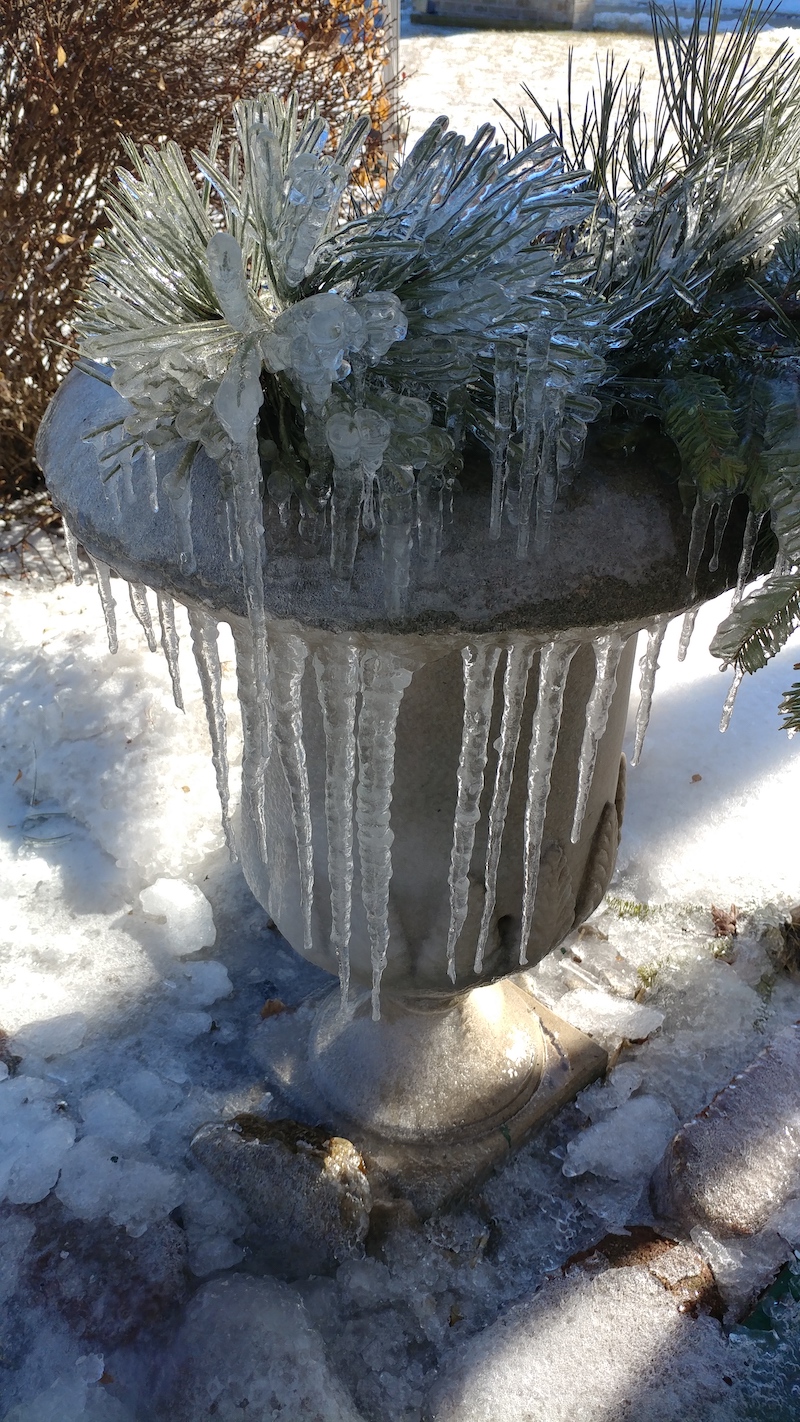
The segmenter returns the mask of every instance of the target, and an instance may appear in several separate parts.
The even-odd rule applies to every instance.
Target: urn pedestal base
[[[406,1200],[420,1219],[467,1198],[505,1159],[605,1070],[608,1056],[592,1039],[566,1023],[514,982],[509,980],[465,994],[463,1005],[430,1014],[430,1051],[420,1050],[426,1011],[389,1006],[389,1019],[373,1025],[364,1012],[340,1019],[331,993],[308,1001],[296,1011],[279,1014],[264,1021],[253,1044],[278,1113],[351,1139],[366,1161],[374,1201],[379,1211]],[[451,1058],[445,1069],[444,1046],[460,1036],[474,1039],[482,1020],[486,1029],[474,1067],[465,1053]],[[350,1096],[350,1084],[361,1080],[357,1120],[341,1106]],[[352,1046],[349,1072],[330,1074],[331,1057],[342,1059]],[[413,1104],[420,1101],[420,1084],[428,1106],[415,1131]],[[408,1068],[407,1091],[401,1091],[402,1045],[414,1046],[405,1059]],[[383,1064],[368,1050],[373,1040],[384,1048]],[[494,1090],[489,1090],[488,1063],[496,1063]]]

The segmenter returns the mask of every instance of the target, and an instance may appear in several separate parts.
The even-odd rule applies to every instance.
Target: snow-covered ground
[[[592,1088],[489,1183],[465,1211],[398,1229],[368,1258],[347,1260],[333,1275],[280,1284],[257,1278],[241,1202],[187,1159],[187,1145],[200,1123],[271,1105],[255,1051],[265,998],[297,1004],[319,979],[279,938],[225,852],[200,694],[183,626],[184,715],[174,708],[166,665],[149,651],[118,584],[120,652],[109,657],[96,591],[89,581],[75,589],[43,543],[27,577],[0,581],[0,1416],[6,1422],[230,1422],[301,1422],[421,1422],[430,1387],[475,1336],[533,1294],[547,1274],[611,1229],[650,1221],[647,1179],[672,1132],[800,1012],[800,984],[780,967],[782,919],[800,896],[800,742],[780,731],[777,704],[800,657],[800,638],[742,690],[725,736],[717,726],[727,683],[705,650],[725,602],[703,610],[685,663],[676,661],[677,626],[667,635],[643,760],[632,774],[616,881],[590,927],[526,977],[533,991],[615,1050],[627,1042],[608,1086]],[[495,114],[494,97],[513,109],[523,80],[553,102],[562,95],[567,49],[574,45],[577,80],[588,84],[606,36],[439,31],[404,27],[402,58],[416,130],[441,111],[466,131]],[[761,1347],[740,1337],[730,1343],[730,1395],[723,1409],[700,1411],[666,1384],[654,1416],[696,1421],[796,1417],[798,1346]],[[739,905],[739,939],[715,940],[710,908]],[[652,67],[652,45],[638,34],[612,40],[621,57]],[[230,724],[237,726],[230,643],[222,644]],[[570,1359],[553,1363],[553,1398],[570,1387]],[[506,1357],[498,1388],[525,1368],[523,1347]],[[507,1422],[500,1393],[481,1422]],[[722,1262],[714,1261],[733,1274],[747,1267],[733,1248]]]

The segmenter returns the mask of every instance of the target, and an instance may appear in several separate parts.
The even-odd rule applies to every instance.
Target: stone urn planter
[[[517,975],[556,947],[601,901],[614,867],[626,794],[621,748],[639,629],[648,627],[636,744],[644,735],[661,637],[672,614],[735,580],[747,503],[705,498],[687,513],[679,496],[675,447],[660,435],[623,458],[586,434],[600,402],[588,392],[604,372],[598,351],[604,310],[566,274],[548,234],[591,213],[548,138],[506,162],[485,131],[466,149],[438,120],[394,178],[378,215],[335,226],[345,178],[366,128],[357,124],[327,160],[319,122],[267,101],[238,109],[238,155],[225,178],[213,154],[195,156],[206,181],[201,197],[176,149],[144,155],[110,212],[117,229],[86,302],[83,362],[65,379],[41,427],[37,453],[73,548],[80,543],[94,562],[113,644],[112,570],[130,583],[133,608],[155,645],[147,588],[157,593],[163,648],[177,689],[174,599],[186,605],[206,704],[226,830],[252,890],[296,950],[339,979],[309,1012],[268,1021],[258,1044],[268,1081],[294,1117],[350,1135],[423,1211],[464,1189],[605,1067],[598,1047],[536,1004]],[[244,738],[241,822],[231,828],[217,623],[233,628]],[[212,218],[208,195],[216,186],[225,213]]]
[[[351,586],[330,585],[327,561],[267,511],[265,591],[273,745],[265,768],[249,723],[252,654],[242,570],[227,557],[218,471],[203,453],[194,462],[191,525],[195,567],[182,567],[182,522],[161,492],[171,460],[134,460],[129,492],[118,500],[98,476],[96,453],[86,434],[124,414],[122,397],[91,375],[75,370],[56,395],[39,434],[38,456],[71,535],[97,564],[102,587],[109,567],[128,582],[140,616],[145,587],[158,593],[164,650],[170,655],[172,598],[188,607],[218,764],[226,755],[214,656],[217,622],[230,623],[236,643],[245,731],[244,791],[236,844],[248,884],[296,950],[339,978],[298,1033],[297,1020],[279,1017],[266,1024],[261,1040],[268,1076],[296,1114],[367,1142],[405,1188],[412,1158],[417,1202],[438,1202],[443,1178],[448,1192],[485,1170],[604,1068],[604,1052],[538,1004],[516,981],[523,964],[535,964],[596,908],[613,872],[624,808],[625,768],[621,752],[639,629],[650,627],[650,649],[640,668],[644,704],[652,693],[659,636],[690,595],[685,573],[689,525],[668,470],[623,464],[600,453],[583,461],[564,509],[556,509],[551,554],[541,562],[515,563],[502,541],[488,555],[482,542],[487,494],[465,478],[433,587],[414,584],[402,619],[386,617],[379,540],[362,540]],[[741,533],[732,523],[718,570],[703,586],[709,595],[733,576]]]

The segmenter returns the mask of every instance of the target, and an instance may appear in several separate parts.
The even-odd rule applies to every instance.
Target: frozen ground
[[[239,1391],[255,1418],[318,1416],[380,1422],[418,1422],[428,1389],[469,1338],[529,1299],[546,1274],[611,1229],[650,1219],[645,1186],[670,1134],[787,1022],[800,1016],[800,986],[775,964],[782,913],[800,895],[796,823],[800,784],[800,743],[779,732],[776,708],[800,642],[744,687],[726,737],[716,730],[726,684],[704,649],[720,607],[705,609],[685,664],[675,661],[676,627],[668,635],[645,755],[630,779],[629,808],[617,879],[593,926],[530,975],[531,988],[614,1049],[629,1039],[609,1088],[594,1088],[491,1182],[471,1209],[392,1236],[377,1256],[343,1263],[335,1276],[249,1288],[241,1206],[185,1157],[197,1125],[268,1101],[251,1049],[265,997],[296,1001],[318,978],[283,946],[223,850],[202,706],[183,637],[186,715],[173,709],[166,666],[148,651],[118,585],[120,652],[108,656],[95,589],[34,575],[1,584],[0,892],[3,896],[0,1017],[11,1074],[0,1085],[3,1335],[0,1350],[0,1414],[13,1422],[233,1417],[220,1400]],[[719,1415],[745,1417],[762,1350],[741,1341],[730,1365],[741,1410]],[[713,939],[710,904],[739,904],[742,932],[732,947]],[[788,1422],[798,1357],[784,1344],[772,1390]],[[503,1369],[510,1386],[523,1364],[512,1350]],[[175,1378],[201,1378],[183,1404]],[[264,1356],[274,1405],[263,1410]],[[178,1332],[179,1309],[195,1298]]]

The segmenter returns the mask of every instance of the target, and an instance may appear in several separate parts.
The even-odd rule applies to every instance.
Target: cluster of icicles
[[[266,488],[286,524],[297,487],[285,455],[272,441],[251,437],[263,399],[261,371],[285,372],[301,397],[310,469],[300,501],[300,533],[311,542],[320,543],[330,510],[330,562],[334,577],[348,582],[353,574],[360,530],[380,529],[387,610],[392,617],[403,613],[409,590],[413,527],[418,529],[422,581],[433,576],[442,544],[444,502],[452,491],[466,434],[466,396],[457,386],[447,398],[446,428],[435,424],[429,401],[366,380],[369,372],[408,331],[408,319],[395,293],[375,290],[350,299],[325,291],[295,302],[270,322],[250,294],[241,246],[229,232],[211,236],[206,253],[209,277],[225,320],[196,327],[189,356],[175,351],[172,336],[99,334],[84,339],[85,352],[104,361],[113,355],[112,386],[134,406],[124,418],[94,431],[101,474],[120,474],[126,496],[130,495],[134,455],[144,448],[153,509],[158,503],[154,447],[178,435],[186,444],[162,484],[175,512],[186,572],[194,567],[191,531],[191,457],[200,444],[219,462],[232,518],[238,482],[246,458],[264,470]],[[524,346],[510,339],[494,341],[494,424],[489,537],[500,539],[504,516],[516,529],[516,556],[526,558],[532,533],[534,552],[546,549],[560,486],[580,461],[588,423],[600,409],[599,401],[553,363],[563,343],[546,320],[529,324]],[[584,376],[589,383],[597,376],[598,362],[589,360]],[[340,383],[350,377],[349,395]]]
[[[519,634],[499,645],[483,637],[463,646],[463,720],[449,878],[450,920],[446,946],[448,975],[456,982],[456,946],[467,917],[471,866],[485,781],[498,669],[502,663],[502,715],[490,804],[484,874],[485,898],[473,969],[480,975],[494,914],[498,871],[531,667],[538,652],[538,681],[527,764],[520,964],[525,965],[533,921],[546,814],[568,674],[580,640],[569,633],[547,643]],[[370,940],[373,1017],[380,1017],[380,986],[390,947],[389,896],[392,873],[391,815],[396,727],[403,696],[414,674],[414,662],[390,651],[366,650],[332,637],[328,647],[311,655],[323,720],[326,748],[325,803],[332,944],[337,956],[343,1004],[347,1002],[355,842],[358,846],[362,898]],[[274,748],[280,760],[289,792],[299,871],[305,952],[311,952],[314,864],[310,790],[303,733],[302,685],[311,649],[299,635],[272,630],[258,642],[237,638],[237,667],[245,744],[246,789],[256,817],[261,858],[268,863],[263,794],[266,768]],[[573,844],[580,839],[600,741],[607,727],[620,658],[630,633],[615,629],[594,637],[595,679],[586,707],[571,836]],[[192,641],[206,710],[225,835],[232,856],[235,850],[230,814],[226,725],[215,619],[198,609],[188,609]],[[650,716],[658,659],[671,614],[662,614],[651,623],[642,657],[633,764],[639,760]],[[161,640],[177,707],[183,708],[178,666],[178,638],[172,597],[157,593]],[[117,650],[115,607],[108,567],[92,557],[112,653]],[[130,604],[152,651],[158,646],[144,585],[131,583]],[[735,599],[742,597],[760,520],[754,515],[747,524]],[[685,614],[678,655],[685,658],[696,615],[696,608]],[[75,582],[81,578],[77,541],[64,525]],[[724,707],[721,729],[726,729],[741,676],[737,673]],[[706,528],[714,506],[705,510]]]

